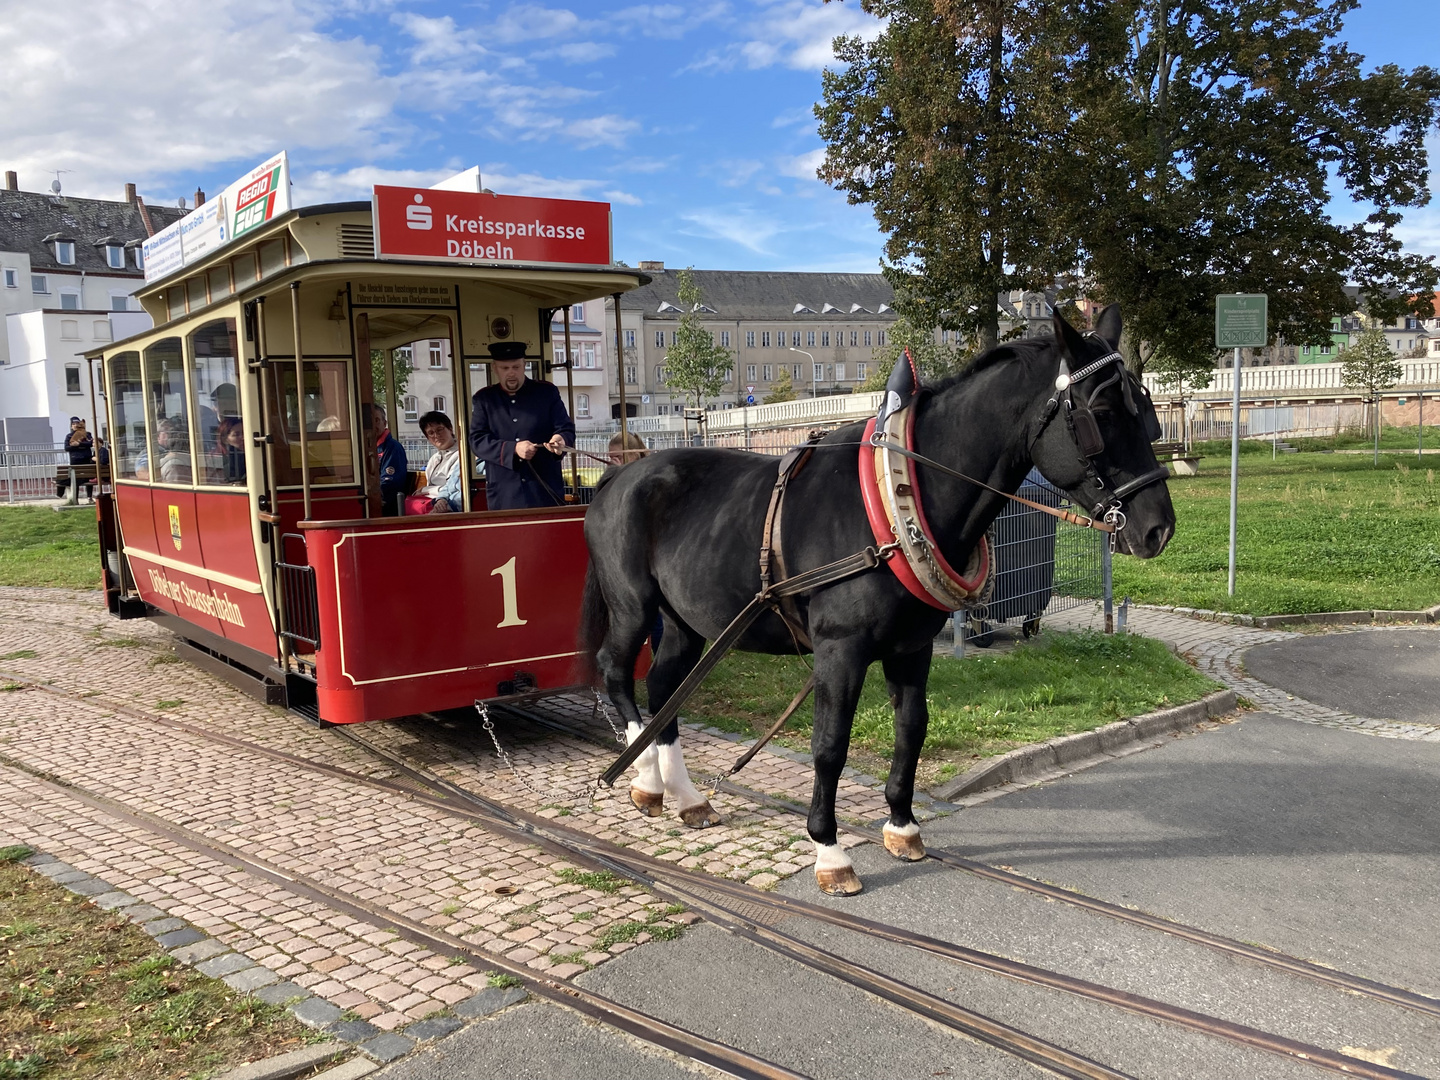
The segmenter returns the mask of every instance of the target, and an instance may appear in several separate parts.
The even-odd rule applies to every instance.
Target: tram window
[[[204,325],[191,336],[193,407],[197,422],[201,482],[208,484],[243,484],[246,478],[244,429],[241,418],[235,320],[222,318]]]
[[[283,412],[283,421],[272,415],[271,426],[276,438],[276,483],[287,486],[302,484],[300,424],[305,423],[311,484],[355,484],[348,364],[344,361],[305,361],[304,366],[305,385],[302,406],[297,403],[296,375],[293,363],[278,362],[272,369],[279,381],[278,403]]]
[[[144,407],[144,393],[139,352],[130,351],[113,356],[106,363],[110,389],[109,398],[114,415],[114,425],[112,433],[112,461],[118,477],[132,479],[137,477],[137,461],[147,456],[146,427]]]
[[[149,431],[151,454],[136,462],[136,478],[175,484],[190,484],[193,476],[186,384],[183,355],[180,338],[167,338],[156,342],[144,351],[144,373],[147,392],[151,402]]]

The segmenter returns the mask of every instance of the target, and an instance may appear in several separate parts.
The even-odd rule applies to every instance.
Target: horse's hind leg
[[[655,617],[653,608],[646,614],[645,605],[639,597],[628,597],[629,602],[621,610],[612,607],[609,630],[595,660],[605,680],[607,693],[626,727],[627,743],[633,743],[642,729],[641,717],[634,696],[634,671],[636,659]],[[630,793],[632,804],[647,816],[656,817],[663,813],[664,786],[660,771],[658,754],[653,744],[643,751],[636,760],[637,775],[632,781]]]
[[[895,711],[895,748],[885,793],[892,814],[883,829],[885,848],[895,857],[909,861],[918,861],[926,856],[918,824],[913,817],[913,800],[916,769],[928,728],[928,711],[926,693],[932,650],[927,649],[885,660],[883,667],[892,704]]]
[[[658,656],[647,678],[647,686],[652,714],[658,712],[671,697],[678,686],[696,665],[704,650],[704,639],[677,618],[667,612]],[[697,829],[719,824],[721,819],[704,795],[697,790],[690,778],[678,740],[678,722],[673,720],[659,734],[652,748],[656,753],[665,793],[672,801],[684,823]]]
[[[870,658],[860,646],[847,641],[817,640],[815,644],[815,695],[812,746],[814,785],[807,829],[816,846],[815,879],[820,890],[831,895],[855,895],[863,886],[847,853],[839,846],[835,808],[838,783],[846,761],[855,710]]]

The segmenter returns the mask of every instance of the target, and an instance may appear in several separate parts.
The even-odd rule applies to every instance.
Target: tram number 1
[[[527,620],[519,619],[515,569],[516,557],[512,556],[507,562],[491,571],[491,576],[500,576],[502,585],[503,609],[503,619],[497,624],[497,628],[526,625]]]

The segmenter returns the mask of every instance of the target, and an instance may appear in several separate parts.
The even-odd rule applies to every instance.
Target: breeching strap
[[[735,617],[714,642],[658,712],[601,776],[601,782],[610,787],[678,714],[681,707],[756,619],[779,599],[812,590],[858,575],[879,565],[895,552],[892,544],[879,549],[872,546],[849,556],[779,581],[761,590]],[[801,695],[782,718],[781,724],[804,699]]]

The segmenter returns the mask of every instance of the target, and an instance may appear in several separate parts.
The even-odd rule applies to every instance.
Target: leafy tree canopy
[[[703,327],[698,309],[703,297],[690,267],[678,273],[678,296],[683,313],[675,332],[675,340],[666,354],[667,384],[693,396],[696,408],[703,407],[704,399],[719,394],[733,366],[731,350],[715,345],[712,333]]]
[[[1126,322],[1124,349],[1133,366],[1199,374],[1213,366],[1213,306],[1216,293],[1266,292],[1272,333],[1293,344],[1325,344],[1333,315],[1353,307],[1342,286],[1357,283],[1365,309],[1375,316],[1429,315],[1438,272],[1433,259],[1404,253],[1394,232],[1403,208],[1428,202],[1426,138],[1440,106],[1440,77],[1433,68],[1361,70],[1364,60],[1336,40],[1354,0],[1314,0],[1282,6],[1270,0],[1014,0],[862,0],[862,7],[887,21],[876,40],[838,39],[839,71],[827,73],[817,114],[828,153],[819,174],[857,202],[870,203],[887,238],[888,273],[905,275],[910,290],[984,347],[997,339],[993,296],[1007,288],[1037,288],[1079,270],[1076,286],[1100,301],[1120,301]],[[1357,224],[1334,221],[1326,209],[1333,190],[1342,190],[1367,213]]]
[[[763,403],[768,404],[790,401],[796,399],[796,394],[788,365],[780,365],[778,376],[771,384],[769,392],[765,397]]]
[[[969,357],[960,347],[936,342],[933,328],[916,327],[903,314],[889,328],[885,345],[874,352],[873,357],[875,362],[873,370],[859,389],[863,391],[883,390],[896,363],[905,350],[909,349],[923,380],[930,382],[958,371]]]
[[[384,350],[372,349],[370,355],[371,361],[372,383],[376,402],[386,407],[389,424],[397,424],[397,410],[394,404],[386,401],[387,394],[385,354]],[[396,393],[401,400],[405,396],[409,380],[414,370],[409,348],[403,352],[395,350],[393,364]]]
[[[1341,373],[1342,383],[1347,387],[1362,391],[1366,397],[1373,398],[1396,383],[1404,372],[1402,366],[1395,357],[1382,330],[1372,326],[1363,331],[1346,351]]]

